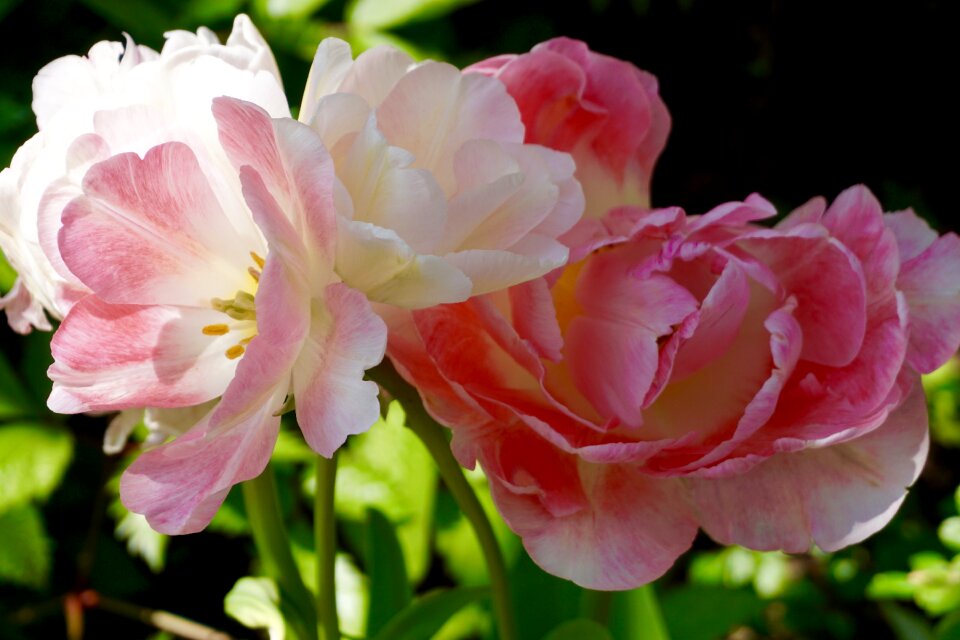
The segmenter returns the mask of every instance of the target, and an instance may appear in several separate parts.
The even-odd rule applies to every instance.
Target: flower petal
[[[912,392],[898,409],[890,413],[885,423],[873,432],[844,444],[777,455],[761,463],[745,474],[727,478],[689,479],[691,494],[701,518],[701,526],[721,544],[738,544],[760,550],[780,549],[793,553],[807,552],[812,543],[827,551],[833,551],[862,540],[877,531],[889,521],[905,497],[907,488],[917,479],[927,454],[928,444],[926,405],[921,387],[917,381]]]
[[[340,282],[327,287],[323,310],[315,309],[310,332],[294,369],[294,389],[299,423],[309,446],[328,458],[341,446],[349,435],[366,431],[379,418],[378,386],[373,382],[363,380],[365,371],[382,361],[386,346],[387,330],[383,320],[373,312],[365,296]]]
[[[165,306],[112,305],[90,294],[73,307],[54,336],[51,347],[55,361],[47,373],[55,384],[47,405],[54,411],[62,413],[113,410],[135,407],[174,407],[198,404],[221,395],[233,377],[237,362],[227,358],[224,353],[236,339],[235,335],[209,336],[202,333],[203,326],[222,323],[225,316],[211,309],[195,309]]]
[[[93,166],[84,177],[84,195],[71,202],[63,212],[63,225],[59,234],[60,251],[66,264],[74,274],[104,300],[116,304],[173,304],[206,307],[213,297],[228,297],[247,284],[246,268],[248,247],[234,235],[190,148],[180,143],[169,143],[151,149],[142,160],[134,154],[120,154]]]
[[[131,511],[145,515],[152,528],[164,534],[184,534],[198,532],[207,526],[233,485],[253,478],[261,473],[269,461],[277,436],[280,419],[272,414],[271,403],[265,403],[251,413],[238,415],[230,424],[222,423],[214,430],[210,422],[215,410],[187,433],[170,443],[144,453],[122,474],[120,486],[120,496],[125,506]]]

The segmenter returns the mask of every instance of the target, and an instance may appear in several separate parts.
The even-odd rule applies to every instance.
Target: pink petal
[[[802,359],[830,366],[843,366],[850,363],[860,351],[866,326],[866,285],[859,261],[839,242],[820,235],[806,235],[807,227],[796,229],[785,235],[774,232],[758,232],[751,237],[740,240],[737,244],[774,273],[784,295],[796,296],[798,304],[795,316],[803,329],[804,338]]]
[[[198,404],[219,396],[233,377],[236,362],[226,358],[225,351],[237,340],[233,335],[209,336],[202,333],[203,326],[222,323],[226,316],[214,310],[159,306],[111,305],[90,294],[73,307],[54,336],[51,347],[55,361],[47,373],[55,383],[47,405],[54,411],[64,413],[113,410],[135,407],[172,407]]]
[[[893,232],[897,242],[901,264],[906,263],[918,256],[938,238],[937,233],[921,218],[915,214],[911,209],[884,215],[884,225]]]
[[[903,265],[897,280],[897,288],[903,292],[909,309],[909,342],[907,358],[911,365],[921,373],[929,373],[947,361],[960,348],[960,237],[952,233],[938,238],[921,253]]]
[[[124,504],[131,511],[145,515],[152,528],[164,534],[185,534],[200,531],[210,522],[232,486],[255,477],[261,473],[269,461],[278,432],[280,419],[272,415],[274,402],[261,404],[253,412],[239,415],[233,420],[220,423],[215,429],[211,423],[212,412],[191,430],[170,443],[144,453],[123,473],[119,493]],[[273,399],[282,402],[282,394]]]
[[[228,297],[246,284],[247,247],[233,233],[191,150],[181,143],[169,143],[151,149],[142,161],[134,154],[121,154],[93,166],[84,177],[84,195],[69,204],[63,214],[59,240],[61,254],[69,269],[105,301],[117,304],[175,304],[207,307],[213,297]]]
[[[547,572],[572,581],[583,587],[602,590],[619,590],[637,587],[661,576],[692,543],[697,531],[697,524],[684,499],[680,485],[676,481],[652,479],[625,465],[577,465],[575,458],[557,453],[548,446],[536,446],[533,437],[524,443],[508,442],[500,447],[500,456],[511,456],[511,460],[501,460],[502,470],[492,472],[484,461],[498,509],[512,529],[520,535],[532,559]],[[556,502],[566,495],[566,502]],[[575,500],[580,492],[585,496]]]
[[[812,543],[829,552],[863,540],[889,522],[905,496],[906,490],[919,475],[928,447],[926,405],[920,384],[915,384],[913,392],[880,428],[865,436],[844,444],[778,455],[758,465],[743,475],[722,479],[690,480],[691,494],[701,518],[701,526],[721,544],[738,544],[760,550],[780,549],[794,553],[807,552]]]
[[[366,431],[379,417],[378,387],[375,382],[364,381],[364,372],[382,360],[386,346],[387,326],[371,309],[369,303],[362,294],[338,282],[327,287],[325,299],[326,309],[324,313],[315,313],[309,335],[294,370],[294,388],[299,423],[309,446],[328,458],[342,445],[348,436]]]
[[[301,231],[306,248],[312,271],[321,272],[332,268],[336,238],[336,224],[333,197],[334,180],[333,163],[319,136],[308,127],[288,119],[272,120],[266,112],[256,105],[232,98],[216,98],[213,107],[220,133],[220,139],[231,160],[239,170],[247,167],[259,174],[266,190],[290,220],[294,228]],[[320,286],[325,286],[327,282],[321,278]]]

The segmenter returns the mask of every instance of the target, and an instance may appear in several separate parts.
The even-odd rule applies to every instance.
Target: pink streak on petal
[[[105,301],[117,304],[183,304],[206,307],[211,298],[227,295],[239,288],[248,259],[245,247],[231,232],[226,219],[191,150],[181,143],[168,143],[151,149],[142,160],[134,154],[120,154],[95,165],[87,172],[83,183],[84,195],[72,201],[63,212],[59,244],[64,261],[73,273]]]
[[[221,423],[215,430],[211,423],[213,411],[187,433],[170,443],[143,453],[121,476],[120,493],[124,505],[132,511],[145,515],[152,528],[164,534],[184,534],[198,532],[207,526],[233,485],[254,478],[262,472],[270,458],[278,432],[280,419],[272,414],[271,403],[264,403],[251,412],[239,415],[235,420]]]
[[[199,404],[220,395],[231,381],[236,364],[223,355],[233,339],[229,336],[206,336],[201,331],[203,326],[220,323],[225,316],[217,311],[161,306],[111,305],[90,294],[73,307],[54,336],[51,347],[55,361],[47,373],[55,383],[47,405],[54,411],[64,413],[112,410],[146,406],[171,407]]]

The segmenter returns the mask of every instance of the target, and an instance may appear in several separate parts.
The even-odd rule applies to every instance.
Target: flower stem
[[[337,456],[335,452],[330,459],[317,455],[314,524],[318,579],[317,605],[316,609],[321,627],[323,640],[340,640],[339,625],[336,603],[335,569],[336,543],[334,504],[335,483],[337,467]]]
[[[261,475],[242,484],[245,505],[258,553],[267,575],[276,581],[282,598],[288,606],[283,607],[293,631],[300,640],[317,640],[316,614],[311,595],[304,584],[289,547],[289,540],[279,506],[276,482],[272,467],[268,464]]]
[[[506,565],[499,545],[487,515],[451,451],[444,428],[427,413],[416,390],[402,379],[389,361],[385,361],[368,374],[402,404],[406,415],[407,426],[421,439],[437,465],[441,477],[473,529],[480,545],[490,575],[492,596],[500,640],[515,640],[517,636],[511,601]]]

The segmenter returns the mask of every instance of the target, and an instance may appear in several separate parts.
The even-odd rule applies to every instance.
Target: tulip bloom
[[[143,153],[154,145],[186,135],[182,126],[176,131],[176,122],[190,122],[189,128],[216,146],[216,126],[209,110],[212,98],[226,94],[262,105],[274,118],[290,115],[272,52],[247,17],[242,15],[235,19],[233,30],[224,45],[205,27],[195,32],[171,31],[160,54],[131,42],[101,42],[92,47],[86,57],[68,56],[49,63],[35,77],[33,107],[40,131],[17,151],[10,166],[0,173],[0,248],[20,276],[14,288],[0,303],[13,329],[25,334],[33,328],[51,329],[46,314],[60,320],[88,290],[56,257],[56,236],[64,200],[52,200],[47,193],[49,186],[78,185],[89,165],[112,154],[128,151]],[[60,194],[68,198],[78,194],[76,189],[68,195],[61,187]]]
[[[388,47],[376,47],[353,59],[348,44],[332,38],[322,41],[314,60],[299,117],[319,133],[333,157],[343,190],[338,201],[339,238],[336,269],[347,284],[366,293],[370,299],[412,309],[459,301],[538,277],[566,263],[569,250],[556,239],[577,223],[583,211],[583,197],[570,155],[524,142],[524,128],[517,106],[499,81],[476,75],[463,75],[452,65],[430,61],[415,65],[408,55]]]
[[[960,344],[960,237],[938,236],[910,211],[886,215],[865,187],[845,191],[829,208],[818,198],[770,230],[754,224],[776,213],[761,197],[721,206],[699,217],[676,210],[616,209],[604,220],[605,237],[595,241],[587,258],[564,269],[560,275],[459,304],[415,312],[391,334],[389,354],[404,375],[420,389],[432,414],[454,430],[454,451],[466,467],[479,461],[489,478],[497,507],[536,561],[547,571],[594,589],[628,589],[659,577],[692,542],[699,526],[719,542],[764,550],[807,551],[812,543],[830,551],[860,541],[889,521],[920,471],[928,446],[926,408],[918,376],[944,362]]]
[[[490,76],[503,82],[519,107],[526,130],[525,141],[569,152],[577,164],[576,176],[581,183],[586,197],[586,218],[601,218],[611,207],[625,205],[650,206],[650,181],[656,160],[664,148],[671,125],[670,115],[658,93],[658,83],[655,77],[627,62],[590,51],[585,43],[567,38],[556,38],[535,46],[530,53],[501,55],[469,66],[465,71]]]

